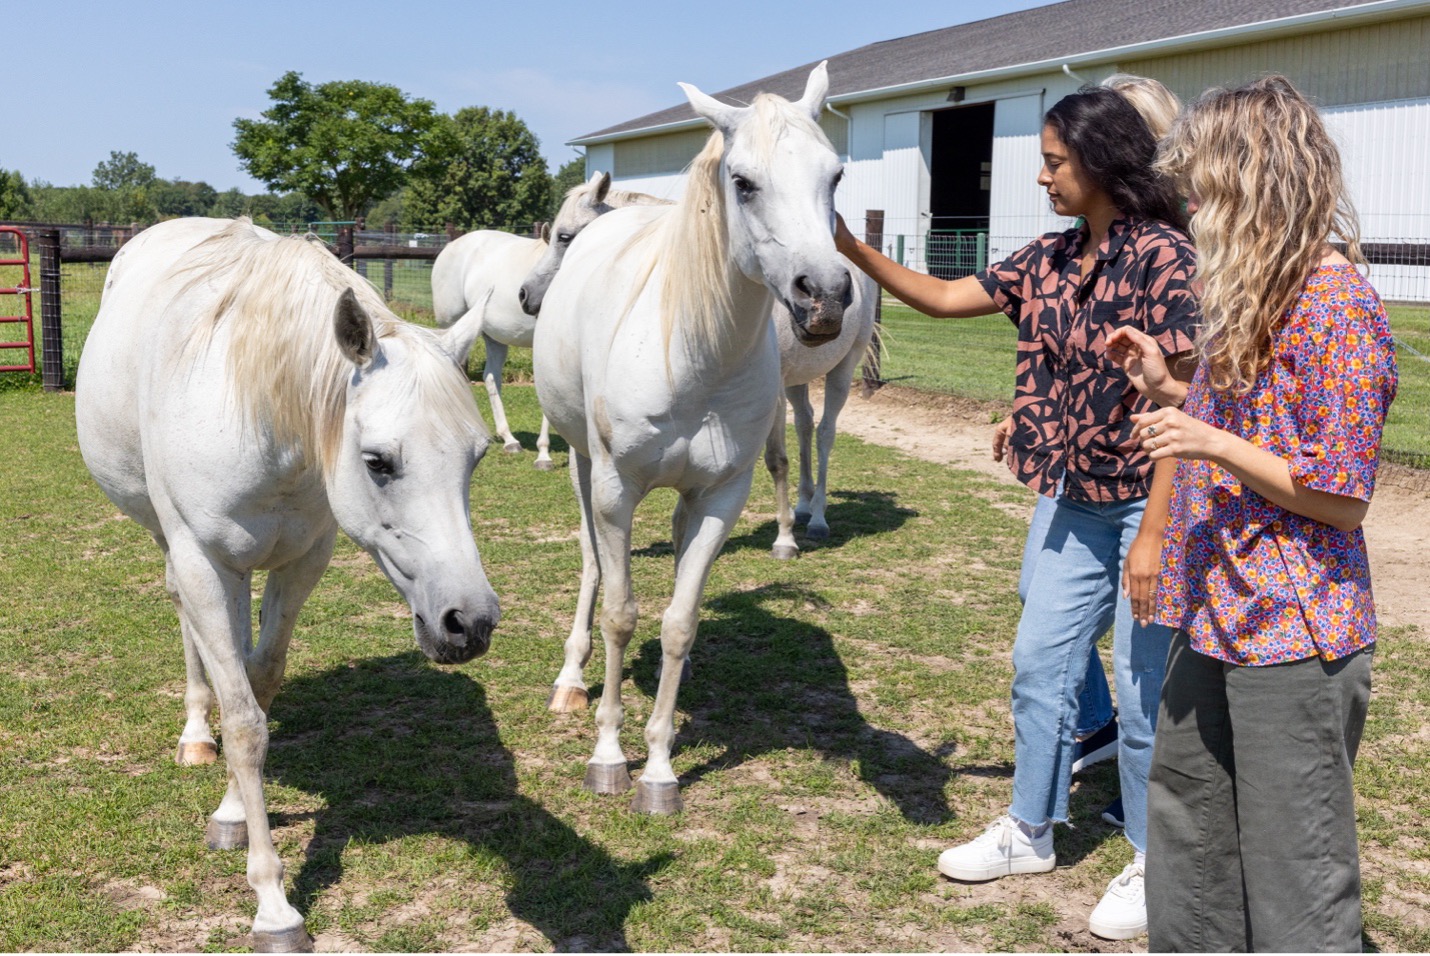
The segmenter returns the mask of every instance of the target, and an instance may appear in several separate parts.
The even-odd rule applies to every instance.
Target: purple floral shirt
[[[1376,619],[1363,531],[1346,532],[1285,510],[1246,488],[1234,476],[1209,461],[1178,462],[1164,546],[1156,615],[1160,623],[1187,631],[1195,651],[1236,665],[1263,666],[1313,657],[1336,660],[1372,644],[1376,638]],[[1369,501],[1373,492],[1382,427],[1398,383],[1392,334],[1378,295],[1352,266],[1344,265],[1317,268],[1284,323],[1273,332],[1272,360],[1245,396],[1211,389],[1205,364],[1198,368],[1183,409],[1192,417],[1237,435],[1288,461],[1292,479],[1304,487]]]

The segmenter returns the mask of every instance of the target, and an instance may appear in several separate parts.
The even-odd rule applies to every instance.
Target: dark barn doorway
[[[926,260],[930,273],[940,278],[951,279],[971,274],[986,265],[991,189],[994,115],[994,104],[990,102],[935,111],[931,114],[930,179],[930,228],[926,243]]]

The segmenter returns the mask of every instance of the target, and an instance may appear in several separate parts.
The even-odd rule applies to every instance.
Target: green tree
[[[29,218],[33,213],[33,204],[29,188],[20,172],[0,169],[0,219],[20,220]]]
[[[428,158],[416,165],[402,210],[403,227],[412,229],[451,222],[465,229],[496,228],[526,229],[533,222],[547,217],[551,199],[551,179],[536,136],[513,112],[470,106],[443,120],[434,136],[434,146]]]
[[[553,179],[552,188],[552,197],[546,219],[549,221],[554,219],[568,191],[586,181],[586,160],[584,156],[578,156],[562,165]]]
[[[149,189],[149,194],[156,211],[160,217],[206,216],[219,195],[217,190],[206,182],[191,182],[183,180],[156,180]]]
[[[332,220],[352,220],[402,185],[412,162],[422,156],[437,117],[431,101],[409,98],[394,86],[358,81],[335,81],[315,86],[303,81],[300,73],[289,71],[268,92],[275,105],[263,113],[264,120],[237,119],[233,124],[237,135],[231,146],[243,169],[275,191],[297,191],[319,205]]]
[[[156,181],[155,167],[139,160],[136,153],[111,151],[109,159],[98,164],[92,175],[92,184],[96,189],[116,191],[147,188]]]

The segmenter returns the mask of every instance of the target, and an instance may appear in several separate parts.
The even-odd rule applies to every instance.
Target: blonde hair
[[[1143,118],[1155,140],[1160,141],[1166,136],[1181,110],[1182,105],[1176,95],[1160,82],[1154,79],[1125,73],[1116,73],[1105,78],[1099,85],[1113,90],[1123,95]]]
[[[1272,332],[1295,302],[1312,271],[1318,266],[1333,235],[1341,237],[1351,262],[1362,263],[1358,220],[1346,195],[1339,153],[1315,107],[1283,76],[1271,75],[1236,89],[1212,89],[1200,96],[1174,125],[1156,164],[1199,201],[1190,229],[1197,249],[1203,323],[1197,339],[1197,355],[1209,365],[1212,387],[1244,395],[1270,360]]]

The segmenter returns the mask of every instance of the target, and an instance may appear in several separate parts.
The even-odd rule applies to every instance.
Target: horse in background
[[[302,915],[288,902],[266,812],[262,775],[268,747],[267,712],[279,689],[298,612],[329,563],[339,526],[369,553],[412,608],[416,643],[432,661],[457,664],[486,652],[500,612],[473,540],[469,508],[470,478],[489,441],[463,369],[480,326],[480,311],[440,334],[404,322],[389,312],[374,289],[317,244],[260,230],[246,220],[180,219],[153,226],[121,248],[109,271],[100,308],[81,357],[75,390],[79,450],[108,499],[151,533],[166,558],[166,587],[178,613],[188,667],[187,723],[179,748],[214,744],[207,725],[216,694],[222,725],[229,786],[206,828],[210,848],[248,847],[248,879],[258,898],[251,943],[258,952],[311,950]],[[256,645],[252,625],[252,575],[267,569]]]
[[[531,348],[540,302],[530,308],[524,300],[524,281],[528,275],[554,275],[573,239],[597,216],[625,205],[661,202],[643,194],[610,190],[610,173],[598,173],[588,181],[569,190],[553,222],[544,228],[540,240],[492,230],[479,230],[462,235],[443,248],[432,266],[433,307],[439,327],[450,326],[485,301],[480,327],[486,355],[483,379],[490,401],[496,434],[503,438],[505,452],[518,454],[522,447],[510,430],[501,397],[502,372],[510,347]],[[544,471],[554,467],[549,451],[549,422],[543,415],[534,466]]]
[[[817,122],[829,83],[823,62],[813,70],[799,102],[762,94],[748,107],[729,106],[681,83],[694,109],[716,129],[692,166],[685,194],[676,205],[618,209],[592,222],[548,288],[535,335],[534,362],[538,396],[553,426],[571,444],[570,467],[581,511],[582,577],[576,617],[549,707],[556,711],[584,710],[588,699],[582,671],[590,656],[596,590],[605,578],[601,625],[606,648],[604,692],[597,712],[598,740],[584,780],[588,790],[619,793],[632,786],[621,744],[623,659],[638,617],[630,576],[631,525],[636,506],[655,487],[672,487],[680,494],[671,521],[676,563],[674,595],[661,623],[662,666],[659,687],[646,731],[648,758],[631,806],[637,811],[663,813],[680,809],[679,785],[670,763],[676,696],[683,665],[696,635],[701,599],[711,566],[748,499],[756,458],[774,426],[781,380],[779,354],[769,310],[776,297],[788,307],[794,336],[812,346],[838,338],[853,279],[833,246],[833,194],[843,169]]]

